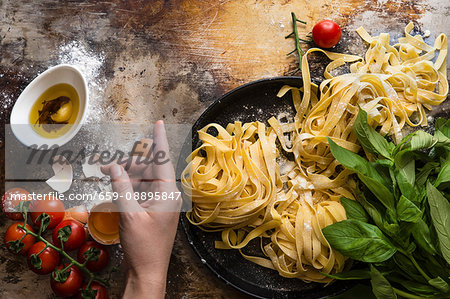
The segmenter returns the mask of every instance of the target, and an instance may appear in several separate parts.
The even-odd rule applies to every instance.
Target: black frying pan
[[[315,283],[306,283],[298,279],[290,279],[282,277],[276,271],[262,267],[244,259],[237,250],[219,250],[214,248],[214,240],[221,240],[220,233],[206,233],[188,222],[183,212],[181,218],[181,224],[193,249],[207,266],[222,280],[243,292],[256,297],[263,298],[327,298],[343,292],[351,287],[354,283],[346,281],[336,281],[325,288],[323,284]],[[278,77],[273,78],[260,80],[246,84],[235,89],[216,100],[199,118],[192,128],[192,148],[190,142],[186,141],[177,165],[177,177],[181,177],[181,173],[186,165],[185,158],[191,153],[192,149],[201,146],[196,131],[213,122],[218,123],[225,127],[228,123],[236,121],[247,122],[260,121],[265,123],[272,116],[276,116],[280,114],[287,114],[293,117],[294,111],[291,94],[287,93],[281,100],[276,95],[283,85],[289,85],[299,87],[303,85],[300,77]],[[258,239],[243,250],[246,254],[261,255]]]

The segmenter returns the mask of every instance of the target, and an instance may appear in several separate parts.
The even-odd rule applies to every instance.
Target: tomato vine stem
[[[48,247],[47,245],[37,254],[35,255],[38,256],[45,251]]]
[[[108,287],[110,286],[109,279],[106,280],[97,276],[86,267],[86,262],[82,264],[73,258],[66,252],[64,251],[63,246],[63,242],[60,237],[61,243],[61,249],[51,243],[41,236],[42,231],[44,231],[47,227],[44,229],[41,227],[44,226],[44,217],[42,217],[40,229],[38,234],[35,233],[27,228],[26,227],[28,216],[28,211],[29,209],[28,204],[24,204],[23,202],[20,202],[19,207],[24,219],[23,225],[18,225],[18,227],[24,230],[25,234],[21,240],[27,235],[31,235],[38,239],[38,240],[43,242],[47,246],[43,249],[52,248],[70,261],[70,266],[74,265],[86,273],[89,277],[89,284],[94,280],[98,281]],[[38,255],[44,251],[42,250]]]
[[[42,237],[25,227],[25,223],[24,221],[24,225],[20,225],[18,226],[26,231],[26,235],[28,234],[33,236],[39,240],[45,243],[47,247],[49,247],[55,250],[65,257],[70,261],[70,266],[74,265],[81,269],[82,270],[89,276],[89,280],[91,281],[95,280],[107,286],[110,286],[109,281],[108,281],[97,276],[86,267],[84,263],[83,265],[73,258],[66,252],[60,248],[57,247]]]

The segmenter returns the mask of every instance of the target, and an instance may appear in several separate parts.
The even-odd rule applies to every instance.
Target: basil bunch
[[[367,263],[369,267],[328,276],[337,279],[349,280],[354,279],[370,279],[373,293],[376,297],[385,299],[401,297],[410,298],[450,298],[450,131],[450,120],[436,119],[434,136],[423,131],[417,131],[407,136],[397,145],[389,142],[367,123],[367,113],[360,109],[353,130],[371,162],[328,139],[333,156],[345,167],[355,172],[360,181],[356,201],[341,198],[348,219],[328,226],[321,230],[332,247],[349,258]]]

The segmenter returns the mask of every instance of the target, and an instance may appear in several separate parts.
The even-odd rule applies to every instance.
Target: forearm
[[[128,271],[127,280],[125,290],[123,295],[123,299],[138,299],[142,298],[156,299],[165,298],[166,278],[166,274],[160,274],[152,273],[148,275],[138,274],[131,269]]]

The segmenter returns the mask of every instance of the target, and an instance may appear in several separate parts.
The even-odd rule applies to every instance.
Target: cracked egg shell
[[[63,155],[58,155],[53,158],[52,168],[55,174],[45,182],[53,189],[59,193],[63,193],[69,190],[72,184],[73,180],[73,170],[71,165]]]
[[[84,205],[81,205],[66,209],[64,219],[62,220],[69,219],[73,219],[78,221],[84,224],[86,224],[88,219],[88,215],[89,215],[85,206]]]
[[[106,175],[101,171],[101,166],[102,166],[99,161],[99,154],[95,154],[85,158],[82,163],[82,170],[85,177],[88,178],[92,177],[97,178],[102,178]],[[91,164],[89,163],[92,161],[96,161],[95,163]]]

